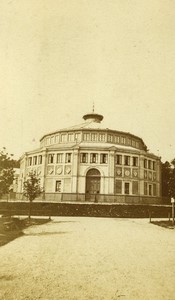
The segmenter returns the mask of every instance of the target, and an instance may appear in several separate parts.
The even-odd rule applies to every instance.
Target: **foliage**
[[[162,163],[162,196],[165,197],[171,197],[175,198],[175,159],[173,159],[170,163],[166,161],[165,163]]]
[[[13,168],[20,168],[20,160],[16,160],[12,159],[11,162]]]
[[[162,163],[162,196],[164,197],[168,197],[169,195],[169,187],[168,183],[169,183],[170,172],[171,164],[167,161],[164,163]]]
[[[35,172],[31,172],[29,173],[29,177],[24,183],[23,192],[24,196],[25,196],[29,199],[30,203],[29,208],[29,220],[31,217],[32,203],[34,199],[38,197],[43,191],[41,187],[40,186],[40,178],[37,177]]]
[[[175,165],[172,165],[172,162],[171,165],[169,176],[168,186],[169,188],[168,190],[169,196],[175,198]]]
[[[24,191],[23,193],[31,202],[43,192],[40,186],[40,178],[37,177],[35,173],[36,172],[31,172],[29,173],[29,177],[24,183]]]
[[[3,148],[0,152],[0,195],[1,197],[4,193],[5,194],[9,193],[9,189],[12,183],[13,183],[14,175],[14,171],[13,169],[15,164],[15,160],[12,159],[12,154],[9,155],[6,151],[6,149],[4,146]]]

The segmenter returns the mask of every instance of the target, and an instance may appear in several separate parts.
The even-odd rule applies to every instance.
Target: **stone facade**
[[[43,136],[40,141],[40,148],[33,151],[27,152],[22,156],[21,160],[19,184],[18,193],[22,193],[23,183],[31,171],[35,171],[41,180],[41,185],[44,189],[46,198],[50,199],[54,196],[59,202],[63,199],[62,195],[69,194],[65,199],[70,200],[90,201],[98,198],[102,203],[105,195],[108,195],[108,199],[115,199],[115,202],[123,196],[131,196],[139,202],[141,197],[147,199],[153,199],[153,203],[159,202],[161,195],[161,165],[160,158],[148,152],[147,148],[142,139],[129,133],[102,128],[103,115],[93,113],[83,116],[85,122],[79,125],[57,131]],[[72,198],[73,194],[77,195],[81,194],[85,196]]]

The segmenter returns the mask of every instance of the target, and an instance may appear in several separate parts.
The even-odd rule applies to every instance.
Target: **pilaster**
[[[75,147],[73,151],[72,164],[72,185],[71,192],[74,193],[78,193],[78,183],[79,183],[78,179],[79,173],[79,147]]]

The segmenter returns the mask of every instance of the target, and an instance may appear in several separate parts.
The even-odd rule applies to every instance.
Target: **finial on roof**
[[[88,121],[90,120],[94,122],[100,123],[103,119],[103,116],[99,114],[96,114],[94,111],[94,101],[93,103],[93,108],[92,113],[87,114],[83,116],[84,121],[85,120],[89,120]]]
[[[92,111],[94,114],[94,100],[93,103],[93,107]]]

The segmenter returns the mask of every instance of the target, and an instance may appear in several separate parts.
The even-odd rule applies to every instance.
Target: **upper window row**
[[[55,135],[50,137],[46,137],[45,142],[42,143],[43,147],[45,144],[46,146],[58,143],[75,142],[77,142],[81,140],[81,139],[84,141],[89,141],[96,142],[94,141],[101,142],[107,142],[117,144],[121,144],[134,147],[137,148],[139,148],[139,143],[137,140],[127,137],[114,134],[99,133],[91,132],[83,133],[82,137],[81,138],[81,133],[63,133]]]
[[[49,137],[46,138],[46,143],[45,141],[46,146],[58,143],[71,142],[73,142],[80,141],[81,137],[80,133],[68,133],[70,134],[62,133],[64,134],[60,134]]]
[[[42,164],[42,155],[38,155],[38,156],[29,157],[28,160],[28,166],[40,164]]]
[[[97,153],[89,153],[91,154],[85,153],[81,153],[80,156],[80,162],[83,163],[89,163],[87,162],[94,163],[99,163],[104,164],[108,163],[108,155],[104,153],[99,154]],[[47,159],[48,163],[48,164],[57,163],[61,163],[65,162],[66,163],[71,163],[72,161],[72,153],[58,153],[56,154],[53,153],[49,154]],[[40,155],[38,156],[29,157],[28,159],[28,166],[40,164],[42,164],[42,155]]]
[[[131,165],[134,166],[138,166],[138,157],[134,156],[132,157],[126,155],[122,156],[124,155],[116,155],[116,164],[119,165],[123,165],[121,164],[129,166]]]
[[[107,164],[108,162],[108,155],[103,153],[100,154],[100,155],[97,153],[90,153],[90,159],[89,161],[89,157],[88,153],[81,153],[80,156],[80,162],[83,163],[89,163],[87,162],[94,163]]]
[[[107,139],[108,143],[109,142],[120,144],[123,144],[129,146],[136,147],[134,148],[139,148],[139,142],[135,140],[131,140],[133,139],[127,137],[114,135],[110,134],[108,134]]]
[[[64,157],[63,154],[64,153],[59,153],[57,154],[49,154],[48,157],[48,164],[57,163],[62,163],[63,161],[67,163],[71,163],[72,159],[72,153],[66,153]]]
[[[107,142],[117,144],[121,144],[134,147],[137,148],[139,148],[139,142],[130,138],[123,136],[121,136],[113,134],[107,134],[107,135],[104,133],[84,133],[83,135],[83,139],[84,141],[88,141]]]
[[[156,162],[151,160],[144,159],[144,168],[154,170],[156,170]]]
[[[63,153],[58,153],[60,154],[49,154],[48,157],[48,161],[49,165],[51,163],[62,163],[64,158],[63,155]],[[35,165],[43,164],[42,163],[42,155],[38,155],[40,156],[36,156],[30,157],[28,159],[28,166]],[[65,156],[65,161],[66,163],[70,163],[72,158],[72,153],[66,153]]]
[[[108,155],[103,153],[99,155],[100,154],[94,153],[90,153],[90,157],[88,154],[89,153],[81,153],[80,156],[80,162],[83,163],[89,163],[87,162],[94,163],[107,163],[108,161]],[[54,163],[64,163],[62,162],[71,163],[72,161],[72,153],[66,153],[65,156],[63,156],[64,154],[62,153],[58,153],[60,154],[49,154],[48,157],[48,162],[49,164]]]

